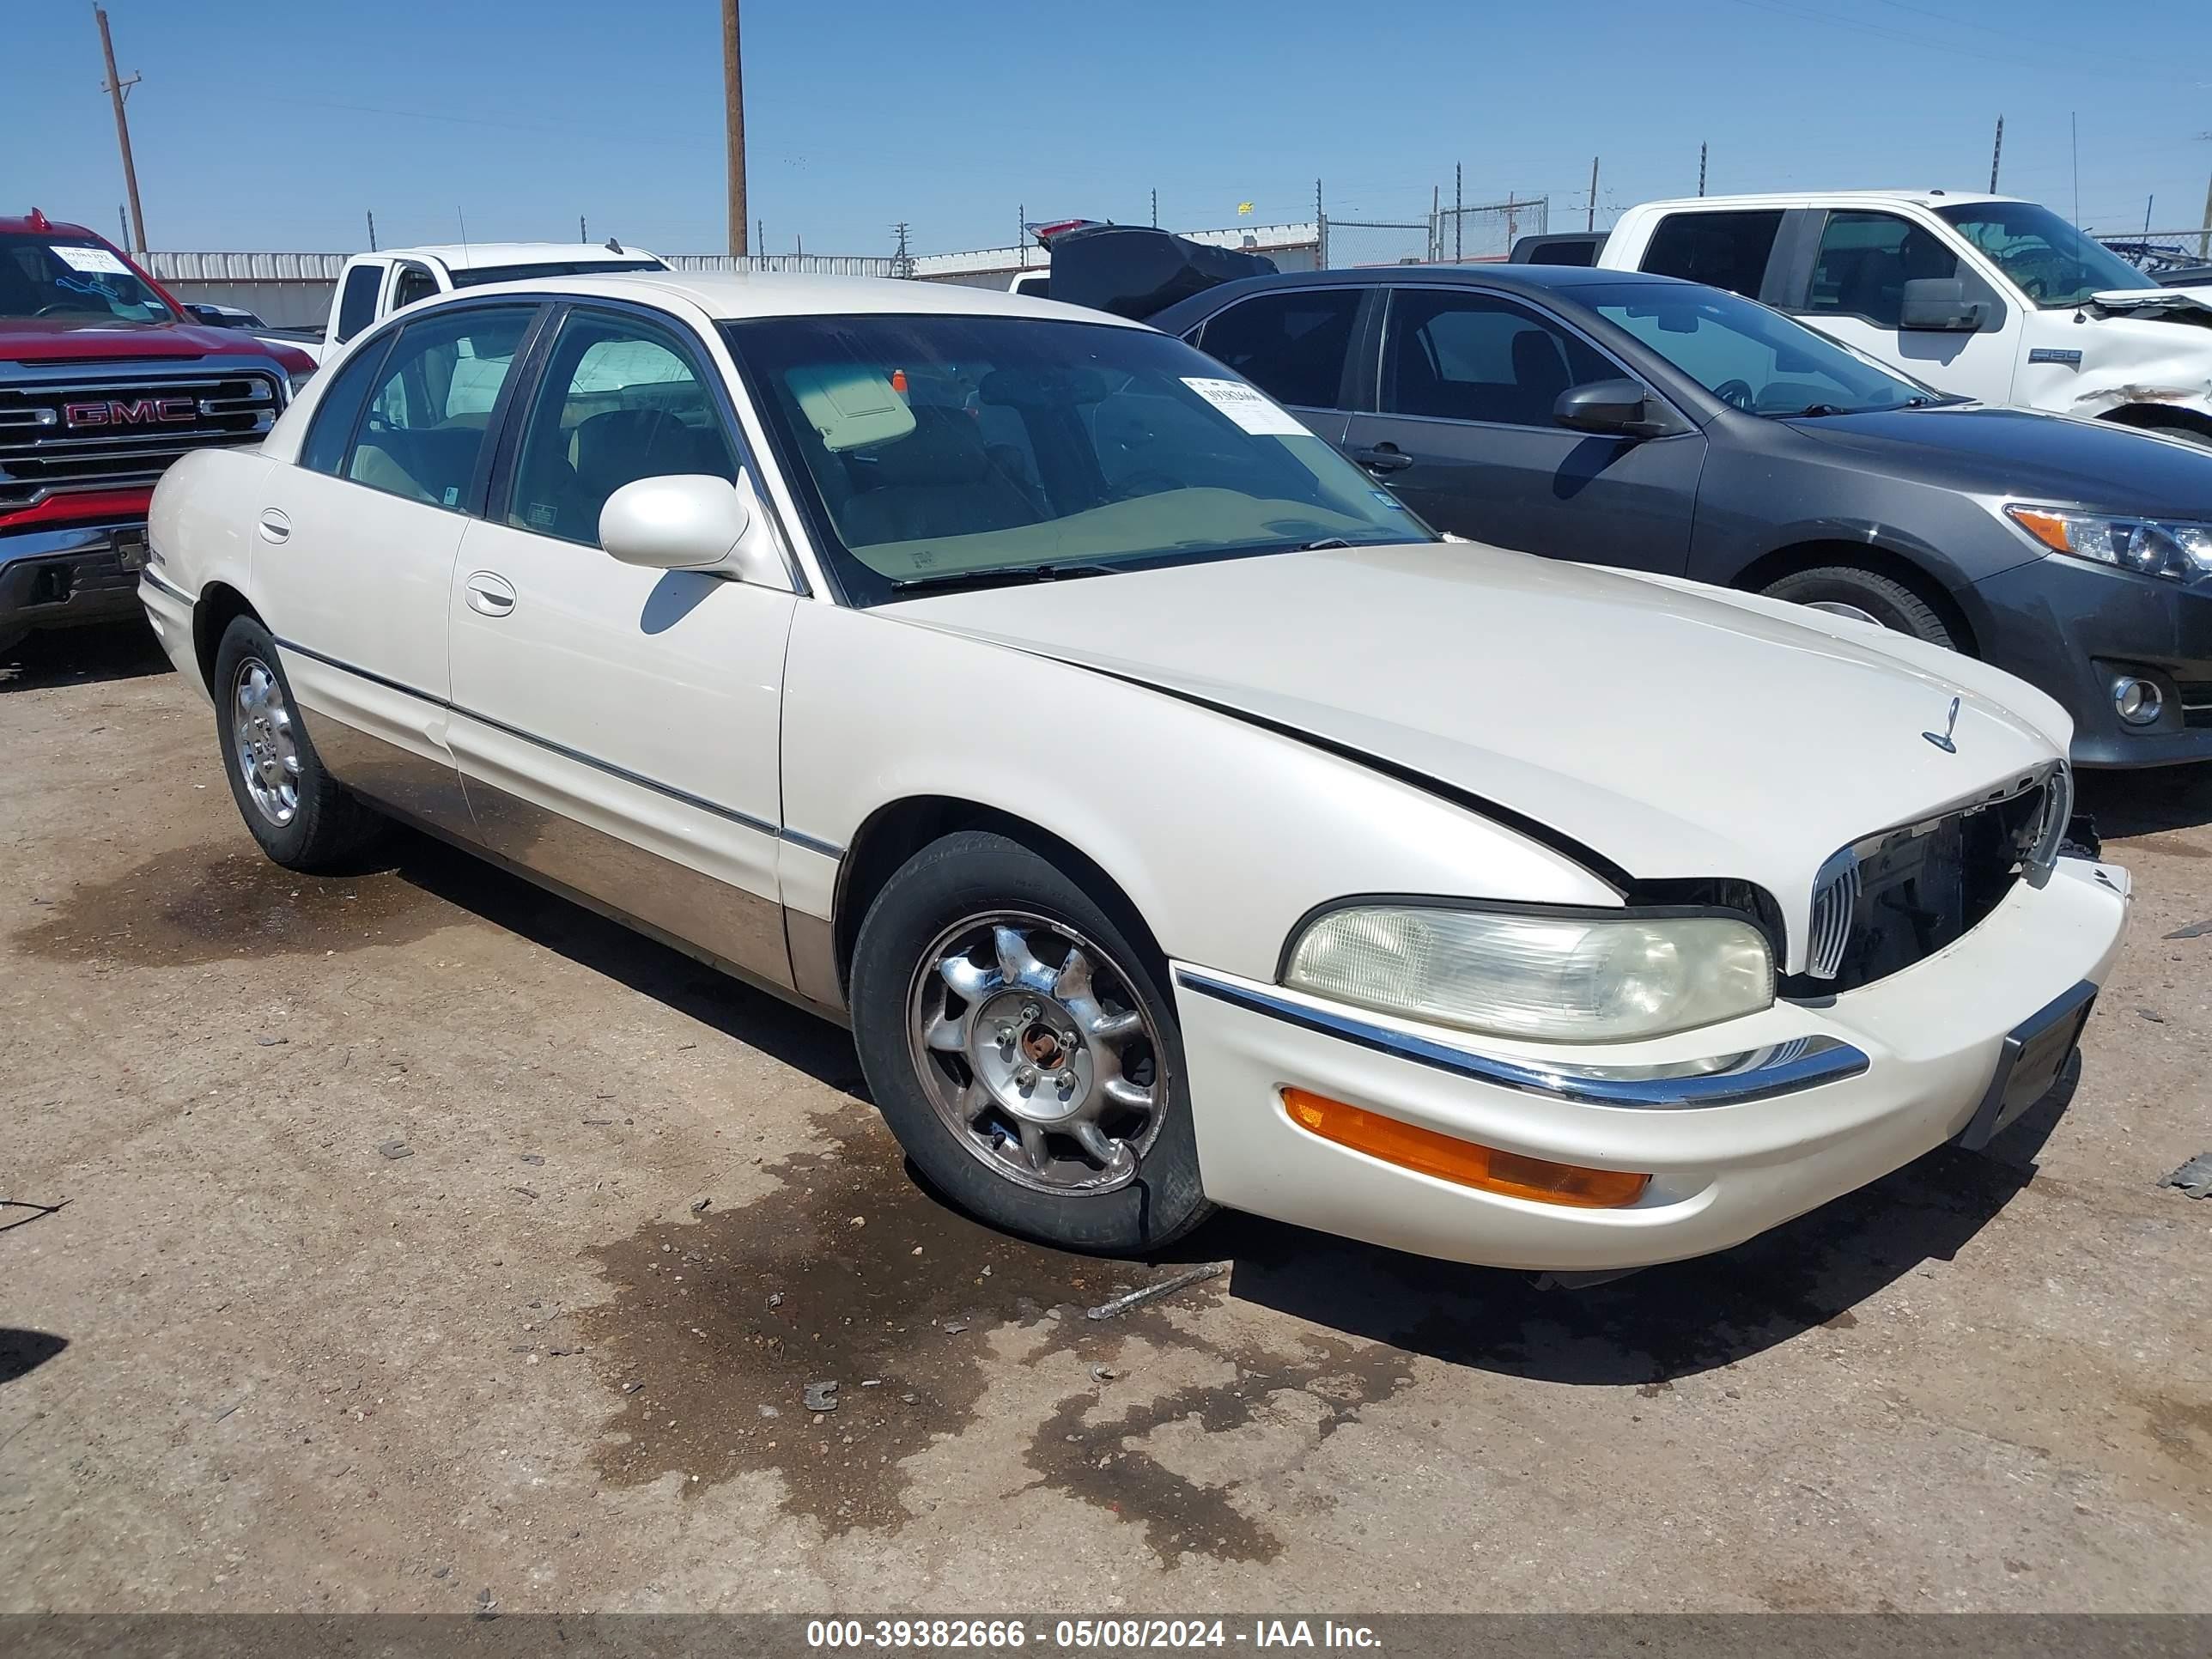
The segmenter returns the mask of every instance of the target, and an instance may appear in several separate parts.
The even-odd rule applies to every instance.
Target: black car
[[[1659,572],[1765,593],[1891,627],[1990,660],[2056,696],[2075,716],[2077,763],[2131,766],[2212,758],[2212,453],[2104,422],[1968,404],[1903,379],[1765,307],[1712,288],[1661,277],[1565,266],[1492,265],[1339,270],[1247,278],[1213,288],[1149,317],[1267,390],[1441,530],[1533,553]]]

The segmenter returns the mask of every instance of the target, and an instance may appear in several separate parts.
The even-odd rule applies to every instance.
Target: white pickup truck
[[[1991,403],[2110,420],[2212,444],[2212,288],[2161,288],[2046,207],[2016,198],[1931,191],[1842,192],[1694,198],[1641,204],[1623,216],[1594,261],[1601,267],[1659,273],[1722,287],[1767,303],[1873,358],[1945,392]]]
[[[393,312],[439,294],[490,283],[586,274],[606,274],[666,270],[664,261],[646,250],[623,246],[611,239],[604,244],[492,243],[424,246],[381,251],[353,256],[343,270],[321,339],[285,337],[321,362],[350,339]]]

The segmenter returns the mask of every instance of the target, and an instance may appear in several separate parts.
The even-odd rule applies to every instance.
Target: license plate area
[[[2051,1091],[2077,1043],[2094,1003],[2097,988],[2085,981],[2037,1012],[2007,1036],[1996,1069],[1984,1098],[1956,1143],[1966,1150],[1978,1150]]]

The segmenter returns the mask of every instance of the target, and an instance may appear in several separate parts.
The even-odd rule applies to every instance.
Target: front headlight
[[[2003,510],[2010,520],[2044,548],[2136,573],[2186,582],[2212,574],[2212,524],[2086,514],[2063,507],[2008,504]]]
[[[1282,980],[1294,988],[1415,1019],[1498,1036],[1546,1041],[1601,1042],[1657,1036],[1756,1012],[1774,1000],[1774,968],[1766,939],[1750,921],[1724,915],[1570,916],[1376,903],[1328,911],[1310,923],[1291,943]]]

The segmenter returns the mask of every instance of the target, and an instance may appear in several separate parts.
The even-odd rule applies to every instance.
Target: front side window
[[[357,264],[345,273],[339,301],[337,341],[341,343],[349,341],[374,322],[376,313],[376,302],[384,268],[380,264]]]
[[[446,508],[462,508],[468,501],[487,433],[490,410],[535,312],[527,306],[434,314],[403,330],[385,356],[345,466],[345,477],[388,494]]]
[[[766,318],[724,325],[790,479],[848,599],[870,605],[922,586],[1099,574],[1132,567],[1292,551],[1318,544],[1364,545],[1433,539],[1399,503],[1275,403],[1183,343],[1135,327],[984,315],[865,315]]]
[[[1362,297],[1358,289],[1291,289],[1242,301],[1206,321],[1198,339],[1202,349],[1284,404],[1297,407],[1342,408],[1341,386]]]
[[[738,467],[720,413],[688,346],[656,327],[624,315],[578,312],[569,316],[556,343],[525,429],[507,518],[515,527],[596,547],[600,510],[617,489],[641,478],[677,474],[707,474],[735,482]]]
[[[40,318],[110,322],[166,322],[174,319],[171,309],[116,252],[105,244],[86,237],[26,232],[0,234],[0,318]]]
[[[1520,306],[1494,296],[1405,288],[1392,292],[1384,358],[1382,409],[1385,413],[1473,422],[1550,427],[1557,398],[1571,386],[1618,378],[1621,371],[1582,341]]]
[[[434,296],[438,291],[434,280],[428,270],[420,266],[407,265],[401,268],[395,283],[392,309],[397,311]]]
[[[2156,286],[2149,277],[2045,207],[2033,203],[1995,201],[1936,209],[1936,213],[1999,267],[2039,308],[2065,308],[2078,305],[2100,292],[2137,290]]]
[[[1679,277],[1757,299],[1763,286],[1765,270],[1784,216],[1780,210],[1729,210],[1675,212],[1663,217],[1650,239],[1639,268],[1647,272]]]
[[[1621,283],[1579,288],[1577,297],[1723,401],[1746,412],[1778,416],[1819,416],[1899,408],[1943,401],[1926,388],[1893,374],[1769,307],[1734,296],[1661,283]]]
[[[1913,280],[1956,278],[1958,258],[1935,232],[1890,213],[1838,211],[1828,214],[1819,246],[1806,312],[1854,317],[1886,330],[1900,328],[1905,283]]]

